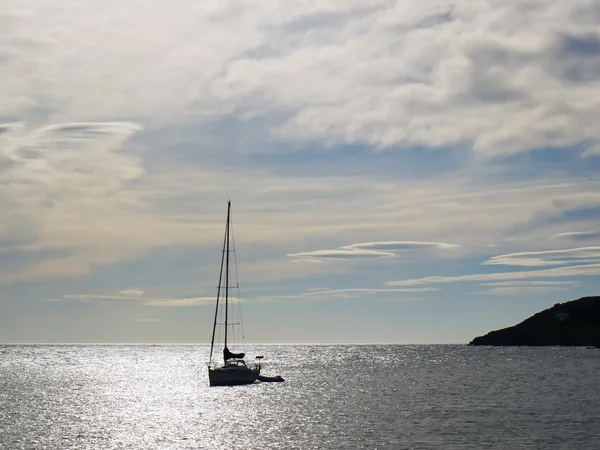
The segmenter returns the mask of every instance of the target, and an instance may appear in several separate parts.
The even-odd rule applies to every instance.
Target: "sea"
[[[462,449],[558,449],[573,450],[600,449],[600,349],[565,347],[475,347],[463,345],[260,345],[248,346],[247,361],[264,354],[262,374],[283,376],[284,383],[256,383],[248,386],[209,387],[206,363],[210,347],[199,345],[0,345],[0,449]]]

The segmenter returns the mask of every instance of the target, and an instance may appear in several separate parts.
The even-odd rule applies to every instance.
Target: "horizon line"
[[[170,342],[154,343],[128,342],[35,342],[0,342],[0,346],[92,346],[210,346],[210,343],[200,343]],[[379,342],[363,342],[359,343],[345,342],[333,342],[329,343],[257,343],[237,344],[237,346],[244,347],[251,345],[293,346],[297,346],[301,345],[308,346],[354,345],[356,346],[363,345],[400,345],[404,346],[415,345],[467,345],[468,342],[423,343],[401,343]]]

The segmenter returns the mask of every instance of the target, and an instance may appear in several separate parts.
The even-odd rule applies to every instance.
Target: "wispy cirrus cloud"
[[[77,300],[85,302],[98,301],[112,301],[135,300],[140,300],[140,296],[136,295],[110,294],[66,294],[62,296],[62,299],[67,300]]]
[[[458,248],[461,246],[457,244],[450,244],[438,242],[399,241],[390,241],[388,242],[376,242],[360,243],[342,247],[344,249],[372,250],[379,251],[384,251],[395,252],[404,250],[419,249],[436,248],[445,250]]]
[[[160,307],[181,307],[198,306],[210,304],[214,304],[215,300],[215,297],[191,297],[193,298],[175,299],[144,299],[143,306]],[[234,303],[238,300],[231,299],[230,302]]]
[[[508,281],[481,283],[479,286],[485,290],[473,293],[475,294],[498,295],[502,295],[521,294],[529,292],[544,292],[559,291],[568,289],[576,285],[576,283],[572,281],[558,281],[536,280],[519,280],[517,281]]]
[[[549,269],[509,272],[474,274],[455,276],[433,276],[404,280],[390,281],[385,284],[388,286],[396,287],[446,283],[485,281],[514,280],[522,280],[542,278],[555,278],[581,276],[595,276],[600,275],[600,264],[588,264],[553,268]]]
[[[143,174],[140,158],[120,151],[125,142],[142,128],[133,122],[72,122],[52,125],[31,129],[22,124],[7,125],[0,141],[0,155],[10,162],[0,173],[0,185],[8,187],[0,190],[0,199],[6,219],[3,228],[28,230],[33,238],[19,244],[17,249],[26,251],[59,248],[65,249],[65,255],[40,261],[15,273],[8,270],[0,277],[0,281],[22,281],[59,275],[89,273],[93,265],[114,261],[136,252],[133,233],[127,243],[118,239],[98,241],[98,230],[106,237],[127,234],[127,227],[120,226],[137,217],[144,216],[150,220],[141,198],[133,191],[125,189],[126,185]]]
[[[259,301],[268,301],[284,299],[297,300],[307,300],[316,301],[321,300],[361,298],[368,296],[394,298],[401,300],[405,297],[401,294],[412,293],[419,293],[437,291],[441,289],[430,287],[421,287],[417,288],[358,288],[336,289],[329,289],[323,288],[315,289],[302,293],[293,295],[271,296],[258,298]],[[413,301],[414,297],[406,297],[408,301]]]
[[[551,281],[529,280],[523,280],[519,281],[506,281],[498,282],[482,283],[481,286],[504,287],[512,287],[535,286],[568,286],[576,284],[575,282],[571,281]]]
[[[459,245],[436,242],[400,241],[388,241],[384,242],[375,242],[359,243],[341,247],[334,250],[322,250],[290,254],[286,256],[296,258],[300,261],[304,259],[315,260],[325,260],[329,259],[348,260],[360,260],[399,257],[398,252],[405,250],[427,249],[434,248],[447,250],[461,247]]]
[[[52,299],[52,301],[69,300],[76,300],[85,302],[108,301],[125,301],[134,302],[143,306],[168,307],[178,307],[197,306],[215,303],[215,297],[200,297],[178,298],[158,298],[144,295],[143,291],[139,290],[127,290],[121,291],[117,294],[64,294],[61,299]],[[237,298],[233,298],[229,300],[233,303],[236,303],[240,300]]]
[[[124,296],[142,296],[144,293],[144,291],[137,289],[129,289],[127,290],[118,291],[120,292],[118,293]]]
[[[548,269],[521,271],[471,274],[456,276],[433,276],[406,280],[392,281],[386,283],[387,286],[397,287],[427,285],[434,285],[442,283],[462,283],[466,282],[477,284],[485,290],[474,292],[476,294],[505,295],[530,292],[553,291],[565,290],[575,285],[575,281],[565,280],[545,280],[549,278],[563,278],[600,275],[600,247],[586,247],[580,248],[516,253],[494,256],[482,263],[487,266],[500,265],[527,267],[562,266]]]
[[[305,252],[292,254],[286,256],[298,259],[315,259],[319,260],[321,259],[325,260],[329,259],[338,260],[362,260],[386,258],[392,258],[396,257],[395,253],[372,250],[350,249],[343,249],[329,250],[321,250],[309,252]]]
[[[534,190],[530,184],[515,183],[512,192],[492,186],[480,186],[449,180],[439,180],[435,185],[428,182],[390,182],[381,190],[368,175],[332,180],[302,176],[281,176],[270,172],[249,170],[236,176],[231,186],[218,183],[233,176],[229,173],[192,170],[188,167],[178,176],[161,174],[160,183],[150,185],[138,178],[134,184],[125,181],[116,193],[96,198],[85,195],[85,187],[56,193],[54,203],[45,203],[43,188],[36,195],[42,196],[42,203],[30,213],[11,214],[0,227],[0,234],[4,228],[7,241],[21,242],[17,248],[29,248],[33,242],[41,248],[59,243],[65,246],[66,256],[40,260],[30,267],[3,271],[0,282],[7,283],[87,274],[95,267],[129,259],[156,246],[186,244],[186,248],[195,243],[213,245],[222,239],[223,208],[218,210],[214,198],[227,198],[228,190],[234,193],[235,236],[243,243],[282,246],[282,253],[293,245],[300,251],[316,236],[324,245],[335,238],[332,254],[327,251],[288,253],[287,261],[320,262],[330,260],[362,261],[388,259],[407,251],[426,252],[435,251],[450,256],[472,252],[490,241],[503,242],[509,229],[513,240],[520,237],[513,230],[529,220],[532,214],[556,211],[557,200],[567,204],[574,193],[589,186],[577,182],[539,186]],[[282,274],[298,274],[298,268],[289,268],[278,259],[267,272]],[[531,229],[538,235],[548,235],[559,226],[538,223]],[[536,242],[526,234],[519,248],[535,248]],[[376,207],[389,204],[402,193],[405,203],[382,209]],[[354,189],[355,196],[338,198],[340,187]],[[295,193],[282,198],[278,185],[295,188]],[[415,241],[399,241],[388,239],[396,235],[410,235]],[[360,242],[365,235],[383,237],[382,241]],[[332,199],[322,202],[309,202],[310,195]],[[207,211],[189,210],[189,205],[206,205]],[[253,188],[271,186],[269,190],[256,195]],[[20,228],[29,232],[27,236],[17,236],[14,231]],[[207,187],[198,186],[196,179],[206,180]],[[28,204],[17,200],[21,196],[13,196],[16,205]],[[519,192],[519,202],[514,202],[515,192]],[[303,270],[302,275],[320,272]],[[92,176],[103,177],[101,170]],[[340,245],[348,242],[359,242],[351,245]],[[265,277],[257,273],[252,276]]]
[[[500,255],[489,258],[483,265],[497,265],[520,266],[538,267],[542,266],[583,264],[585,263],[600,262],[600,247],[584,247],[577,248],[531,252],[525,252]]]
[[[558,233],[552,236],[552,239],[564,240],[577,241],[589,241],[600,240],[600,231],[581,231],[577,232],[564,232]]]
[[[563,291],[567,289],[567,286],[553,285],[527,286],[522,285],[524,286],[502,287],[494,287],[484,291],[475,292],[472,294],[495,295],[499,295],[503,296],[510,295],[517,295],[531,293]]]

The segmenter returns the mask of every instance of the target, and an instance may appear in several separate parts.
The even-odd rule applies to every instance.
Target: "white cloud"
[[[386,283],[386,285],[396,287],[443,283],[504,280],[513,280],[543,278],[553,278],[583,276],[593,276],[600,275],[600,264],[590,264],[586,265],[580,265],[547,269],[528,271],[481,274],[473,274],[457,276],[434,276],[404,280],[392,281]]]
[[[350,294],[381,294],[415,292],[424,292],[440,290],[436,288],[398,288],[394,289],[386,288],[352,288],[350,289],[329,289],[316,291],[312,291],[298,295],[301,297],[327,297]]]
[[[498,281],[490,283],[481,283],[479,286],[488,290],[473,293],[475,294],[496,295],[509,295],[514,294],[516,295],[531,292],[548,292],[564,290],[576,285],[576,283],[572,281],[558,281],[536,280],[520,280],[516,281]]]
[[[145,306],[162,307],[183,307],[204,305],[211,304],[215,304],[215,297],[194,297],[196,298],[173,299],[151,300],[151,301],[148,300],[141,304]],[[237,300],[230,299],[230,302],[234,302]]]
[[[565,224],[546,224],[552,219],[565,217],[574,208],[599,206],[598,183],[554,177],[525,184],[503,182],[495,186],[478,170],[451,174],[451,178],[390,180],[377,176],[318,177],[283,174],[267,169],[213,167],[203,151],[232,151],[223,143],[230,130],[223,123],[253,121],[234,141],[243,152],[287,151],[273,138],[323,144],[365,143],[380,147],[473,145],[479,155],[505,154],[544,146],[580,144],[589,152],[597,145],[599,132],[593,117],[599,105],[594,2],[540,2],[539,8],[479,1],[459,5],[444,1],[407,1],[297,2],[293,5],[268,0],[249,7],[246,2],[182,2],[175,9],[170,2],[159,0],[151,3],[92,0],[76,6],[65,0],[34,3],[9,3],[0,13],[0,118],[23,121],[0,126],[0,205],[6,218],[0,226],[0,240],[34,240],[17,247],[24,252],[58,247],[65,255],[5,270],[0,283],[17,283],[48,278],[89,274],[97,267],[139,257],[154,248],[218,243],[222,213],[217,200],[232,195],[243,207],[240,240],[270,246],[304,243],[281,254],[302,253],[304,262],[321,260],[303,248],[349,250],[344,243],[378,239],[379,244],[403,237],[422,243],[461,242],[455,255],[473,252],[475,246],[523,238],[527,226],[550,235],[563,231]],[[190,139],[202,165],[180,163],[167,155],[182,142],[168,143],[160,133],[166,129],[183,136],[192,128],[199,131]],[[147,133],[150,151],[127,139],[142,134]],[[161,155],[160,170],[148,170],[157,154]],[[578,219],[577,229],[585,229],[593,220]],[[524,239],[524,250],[536,249],[535,241]],[[361,258],[368,254],[338,255],[332,257]],[[395,253],[381,249],[355,247],[362,250]],[[539,9],[544,11],[544,21],[536,20]],[[27,237],[15,232],[27,228]]]
[[[89,274],[95,267],[134,258],[153,248],[164,246],[188,246],[200,241],[218,242],[221,228],[213,225],[210,215],[199,216],[196,212],[189,211],[165,214],[156,208],[156,201],[165,193],[160,191],[160,186],[148,184],[140,157],[134,155],[127,143],[128,139],[140,130],[140,126],[130,122],[74,122],[29,129],[23,124],[6,124],[0,134],[0,202],[3,212],[3,220],[0,226],[0,252],[9,249],[28,255],[45,254],[50,256],[31,259],[30,264],[5,267],[0,277],[0,283],[15,283],[36,280]]]
[[[556,204],[568,204],[572,196],[589,187],[588,183],[570,182],[545,184],[543,179],[537,185],[516,183],[502,189],[454,179],[391,181],[382,190],[369,175],[334,179],[289,175],[284,176],[263,170],[249,169],[239,173],[207,169],[169,167],[158,175],[144,173],[132,181],[121,180],[111,170],[112,164],[132,164],[139,170],[139,162],[124,151],[109,151],[107,147],[106,165],[98,163],[95,171],[84,173],[57,165],[53,170],[55,185],[40,187],[36,183],[26,190],[27,183],[34,183],[23,166],[13,166],[12,177],[20,177],[22,187],[12,192],[0,191],[0,202],[7,202],[5,220],[0,225],[0,239],[17,243],[22,251],[59,247],[64,255],[38,260],[33,266],[9,268],[0,276],[0,282],[7,283],[89,273],[95,267],[133,258],[145,251],[162,246],[189,248],[194,245],[217,247],[222,238],[226,198],[230,195],[234,201],[234,233],[240,254],[244,254],[249,245],[259,244],[270,249],[282,248],[280,255],[300,253],[308,246],[353,252],[349,257],[364,258],[372,251],[371,258],[396,251],[375,248],[382,243],[407,242],[431,243],[431,246],[416,246],[414,251],[437,250],[436,257],[460,257],[466,254],[486,254],[483,246],[491,241],[507,246],[507,231],[518,249],[538,249],[536,237],[551,235],[565,224],[552,225],[552,220],[531,222],[533,217],[560,217],[564,210]],[[297,277],[319,272],[318,264],[311,270],[298,268],[299,264],[284,264],[280,257],[251,267],[252,277],[265,278],[258,271]],[[71,159],[73,168],[86,163],[85,152],[69,152],[64,158]],[[322,261],[317,254],[288,260]],[[377,244],[364,242],[364,236],[378,236]],[[373,248],[346,248],[349,241]],[[459,241],[463,246],[447,251],[439,246],[447,248]],[[411,241],[395,241],[397,235],[410,237]],[[96,194],[90,191],[92,186],[99,186]],[[579,224],[594,224],[592,218]],[[400,192],[404,203],[396,203]],[[325,200],[310,201],[311,197]]]
[[[550,285],[546,286],[529,286],[507,287],[498,287],[492,288],[486,291],[475,292],[472,294],[497,295],[515,295],[539,292],[547,292],[558,291],[568,289],[564,286],[557,286]]]
[[[451,277],[416,278],[431,274],[432,265],[422,263],[434,254],[441,274],[444,258],[453,258],[453,274],[472,273],[472,261],[489,257],[490,242],[502,253],[489,264],[552,267],[560,261],[576,267],[508,274],[472,274],[462,280],[502,282],[597,274],[595,254],[530,254],[552,246],[596,245],[600,182],[589,177],[594,165],[570,165],[572,158],[600,155],[600,131],[596,118],[600,105],[598,7],[594,0],[516,2],[425,0],[368,0],[228,1],[141,1],[8,0],[0,10],[0,124],[0,171],[0,284],[30,284],[54,278],[108,273],[97,269],[126,261],[118,275],[141,269],[137,259],[165,265],[157,284],[193,275],[193,288],[178,293],[169,286],[125,289],[104,295],[74,294],[61,300],[92,301],[128,301],[130,305],[187,306],[213,301],[207,286],[215,286],[226,199],[233,197],[236,243],[245,263],[240,275],[257,293],[261,280],[277,291],[283,284],[300,293],[315,277],[342,274],[334,280],[351,279],[358,265],[323,261],[372,261],[391,271],[389,263],[410,261],[412,278],[405,289],[433,289],[415,280],[457,281]],[[319,295],[397,297],[393,291],[332,289]],[[512,159],[491,158],[548,147],[561,148],[560,164],[544,149],[512,166]],[[360,276],[376,278],[386,275],[381,271],[365,271]],[[392,259],[410,250],[410,258]]]
[[[320,264],[324,262],[325,261],[317,259],[311,258],[301,258],[297,259],[290,259],[289,262],[292,263],[311,263]]]
[[[294,261],[317,261],[330,259],[339,260],[357,260],[387,258],[392,258],[400,256],[396,253],[404,250],[433,248],[444,249],[452,249],[460,247],[459,245],[436,242],[398,241],[388,241],[384,242],[376,242],[360,243],[344,246],[334,250],[322,250],[290,254],[286,256],[296,258]]]
[[[63,299],[70,300],[79,300],[87,302],[92,301],[115,300],[140,300],[139,295],[128,295],[119,293],[121,294],[68,294],[62,295]]]
[[[62,296],[62,300],[78,300],[86,302],[99,301],[120,301],[118,300],[134,301],[143,306],[172,307],[195,306],[199,305],[214,304],[216,297],[200,297],[178,298],[157,298],[149,296],[144,296],[142,291],[136,290],[132,293],[129,291],[122,291],[118,294],[66,294]],[[230,298],[230,303],[236,303],[241,300],[237,298]]]
[[[528,280],[522,280],[520,281],[508,281],[500,282],[482,283],[481,286],[508,287],[538,286],[559,286],[574,285],[575,283],[571,281],[550,281]]]
[[[503,281],[497,282],[481,283],[480,287],[488,288],[487,290],[473,293],[475,294],[498,295],[507,295],[514,294],[516,295],[531,292],[549,291],[548,292],[568,289],[577,284],[572,281],[558,281],[536,280],[519,280],[517,281]]]
[[[120,294],[124,296],[142,296],[144,293],[144,291],[137,289],[128,289],[130,290],[125,290],[119,291],[119,295]]]
[[[585,145],[587,155],[596,153],[600,135],[593,116],[600,106],[597,19],[596,2],[589,0],[560,1],[540,0],[533,8],[525,2],[502,4],[488,0],[459,3],[438,0],[323,2],[299,1],[292,5],[272,0],[251,5],[241,0],[228,3],[181,1],[175,9],[168,0],[151,2],[90,1],[73,7],[72,2],[42,0],[34,5],[10,4],[3,9],[0,46],[5,62],[0,87],[0,116],[23,116],[36,110],[50,111],[55,120],[104,120],[115,117],[136,117],[150,121],[194,123],[231,113],[241,117],[278,117],[271,127],[274,134],[285,139],[371,144],[380,147],[400,145],[450,146],[459,143],[472,144],[476,152],[487,155],[504,154],[551,146]]]
[[[0,280],[15,281],[68,273],[77,274],[88,273],[93,264],[116,260],[133,252],[135,231],[127,228],[127,223],[137,216],[145,216],[144,205],[134,192],[125,189],[126,185],[143,174],[139,158],[119,151],[127,139],[140,129],[138,125],[127,122],[63,123],[31,130],[22,125],[9,125],[0,142],[0,156],[9,162],[0,173],[0,200],[5,218],[3,227],[22,228],[26,223],[32,238],[18,246],[23,251],[37,251],[50,248],[65,250],[60,257],[44,260],[18,273],[5,272]],[[114,239],[115,235],[130,234],[126,240]],[[98,239],[98,234],[103,235],[104,241]]]
[[[584,264],[594,262],[600,262],[600,247],[584,247],[582,248],[577,248],[531,252],[525,252],[500,255],[489,258],[483,265],[495,265],[526,266],[535,267],[540,266]]]
[[[404,241],[390,241],[388,242],[380,242],[360,243],[342,247],[344,249],[374,250],[379,251],[388,251],[393,252],[405,250],[429,248],[452,249],[460,247],[460,245],[454,244],[449,244],[437,242],[426,242]]]
[[[600,240],[600,231],[582,231],[580,232],[564,232],[558,233],[552,236],[552,239],[566,240],[579,241]]]
[[[296,300],[317,300],[340,299],[362,298],[366,296],[375,296],[394,297],[395,299],[402,300],[405,298],[400,294],[409,293],[438,291],[439,288],[425,287],[419,288],[359,288],[337,289],[328,289],[322,288],[294,295],[287,295],[275,296],[259,297],[258,300],[283,300],[287,299]],[[412,301],[415,299],[411,297],[407,301]]]
[[[287,255],[288,257],[297,258],[306,258],[344,260],[359,260],[370,259],[389,258],[393,258],[397,255],[393,254],[395,253],[370,250],[350,249],[339,249],[335,250],[322,250],[291,254]]]
[[[334,33],[329,23],[312,28],[307,37],[293,41],[294,45],[281,48],[292,39],[273,45],[272,54],[262,58],[247,58],[232,62],[227,69],[226,75],[215,83],[222,98],[251,108],[258,97],[268,106],[289,111],[291,119],[275,131],[280,137],[300,139],[310,137],[324,141],[360,142],[383,147],[398,144],[440,146],[473,142],[475,151],[485,154],[510,153],[548,146],[563,146],[599,139],[593,121],[585,116],[598,106],[598,95],[585,96],[598,82],[594,63],[575,50],[596,38],[585,31],[595,32],[595,24],[581,21],[582,10],[593,8],[591,2],[576,2],[567,6],[550,0],[539,5],[546,12],[543,24],[537,18],[537,9],[516,3],[509,6],[483,1],[460,4],[415,1],[389,4],[357,19],[336,22]],[[586,81],[572,78],[588,68]]]
[[[566,179],[562,183],[541,181],[483,185],[479,179],[441,178],[434,180],[382,180],[369,176],[325,177],[281,174],[263,169],[249,168],[242,173],[221,168],[166,165],[157,173],[144,172],[141,160],[128,151],[127,143],[118,144],[133,130],[128,124],[121,129],[112,122],[106,126],[90,123],[82,140],[76,125],[58,127],[61,133],[27,131],[22,125],[11,129],[9,136],[20,134],[18,139],[9,138],[0,143],[3,155],[11,155],[9,170],[0,171],[0,182],[10,183],[8,189],[0,190],[0,203],[4,203],[5,220],[0,224],[0,240],[25,252],[59,248],[63,255],[40,260],[28,267],[9,267],[0,277],[0,282],[9,283],[86,274],[96,267],[137,257],[145,251],[162,246],[189,248],[194,245],[217,246],[221,240],[226,197],[234,198],[234,233],[242,253],[248,244],[284,248],[280,255],[306,253],[304,261],[321,261],[318,256],[303,251],[307,246],[333,249],[346,258],[375,257],[390,257],[397,247],[440,250],[436,255],[457,257],[474,252],[484,253],[480,247],[492,241],[506,243],[508,229],[512,239],[523,237],[517,248],[534,249],[540,244],[526,234],[520,235],[514,230],[531,228],[537,236],[555,234],[565,224],[552,225],[551,220],[564,215],[573,201],[579,202],[591,184]],[[293,274],[300,271],[276,260],[271,265],[271,272]],[[447,242],[464,244],[450,252],[442,251],[454,245]],[[381,241],[364,242],[365,236],[377,236]],[[70,148],[77,139],[84,143],[80,149]],[[595,223],[591,218],[577,222],[582,226]],[[316,269],[301,269],[301,274],[318,273]],[[48,142],[42,145],[25,146],[24,142]],[[411,237],[406,241],[396,241],[395,236]],[[71,143],[63,149],[59,143],[63,141]],[[26,154],[37,155],[37,159],[27,159]]]

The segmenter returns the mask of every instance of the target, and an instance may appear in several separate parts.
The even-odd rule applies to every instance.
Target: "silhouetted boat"
[[[264,382],[283,382],[284,380],[280,375],[272,376],[267,376],[259,375],[258,378],[259,381]]]
[[[239,326],[241,322],[232,322],[229,315],[230,299],[230,253],[234,253],[231,236],[231,202],[229,199],[228,204],[227,217],[221,264],[212,335],[209,361],[208,366],[210,386],[222,386],[251,384],[258,380],[261,368],[260,361],[249,368],[244,360],[245,353],[235,353],[229,350],[228,343],[230,328]],[[217,326],[223,326],[224,333],[223,352],[223,364],[219,365],[213,358]],[[223,323],[218,323],[219,318],[223,319]],[[237,282],[237,269],[236,271],[236,284]]]

